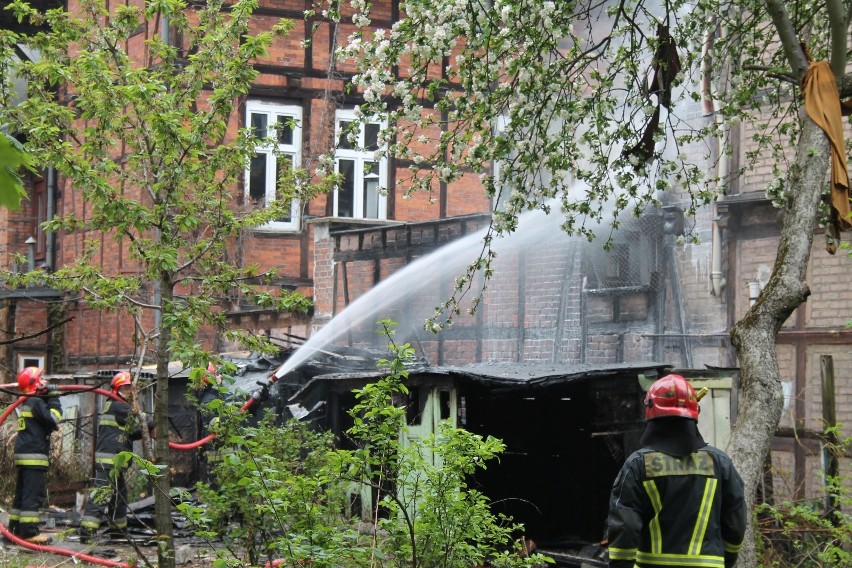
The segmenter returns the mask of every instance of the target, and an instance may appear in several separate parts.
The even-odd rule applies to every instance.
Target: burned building
[[[524,525],[525,534],[537,542],[539,551],[552,557],[561,565],[606,566],[602,559],[609,494],[612,484],[626,456],[637,448],[644,421],[643,403],[644,391],[653,380],[672,369],[667,364],[637,363],[601,365],[572,365],[541,363],[486,363],[458,366],[434,366],[421,363],[408,368],[406,412],[407,426],[403,436],[421,438],[433,433],[442,420],[482,436],[494,436],[503,440],[507,448],[497,461],[478,471],[468,483],[489,497],[494,513],[501,513]],[[347,444],[346,430],[353,424],[348,411],[356,402],[352,390],[380,378],[380,371],[346,371],[315,376],[290,399],[293,414],[333,432],[343,447]],[[707,386],[712,394],[703,400],[700,427],[709,443],[725,443],[730,431],[732,370],[687,370],[679,369],[696,387]],[[369,491],[352,494],[352,512],[368,519],[373,508]]]

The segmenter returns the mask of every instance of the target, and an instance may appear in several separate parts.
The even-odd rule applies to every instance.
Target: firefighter
[[[615,480],[611,495],[607,524],[609,551],[609,567],[614,568],[645,568],[666,566],[714,568],[730,568],[736,561],[746,530],[746,513],[743,483],[728,455],[705,442],[698,430],[699,398],[691,385],[681,376],[672,374],[661,378],[652,384],[645,398],[645,429],[640,440],[642,448],[629,456]]]
[[[113,473],[116,455],[122,452],[132,451],[133,441],[142,438],[142,432],[138,425],[129,403],[133,395],[131,373],[123,371],[115,374],[111,381],[111,391],[123,400],[110,399],[104,404],[98,419],[93,486],[85,507],[78,532],[84,540],[89,539],[104,523],[112,530],[123,531],[127,525],[127,492],[124,471],[130,462],[125,463]],[[153,429],[153,421],[148,417],[147,424],[149,431]],[[109,486],[106,497],[104,488]]]
[[[236,409],[236,402],[223,385],[223,377],[221,368],[217,369],[213,363],[209,363],[197,386],[200,391],[197,396],[198,406],[198,414],[199,438],[203,438],[219,428],[221,414],[227,415],[227,411],[210,404],[216,400],[220,400]],[[215,472],[217,466],[234,453],[233,448],[223,444],[219,439],[215,438],[206,444],[199,456],[199,480],[213,489],[218,489],[218,483]],[[251,397],[254,401],[248,411],[250,415],[248,425],[258,419],[258,414],[262,404],[269,396],[269,384],[261,384],[262,388],[252,393]],[[228,384],[233,383],[233,378],[228,376]]]
[[[19,406],[17,433],[14,448],[14,461],[17,471],[15,495],[9,517],[9,531],[32,544],[48,544],[52,540],[39,532],[39,508],[43,506],[46,500],[46,477],[49,464],[50,444],[50,436],[53,431],[57,430],[62,417],[61,402],[57,396],[44,396],[55,389],[43,377],[44,370],[37,367],[26,367],[18,374],[17,381],[23,395],[30,396]]]
[[[213,364],[209,362],[207,368],[203,374],[198,387],[200,391],[197,397],[198,401],[198,438],[206,437],[215,427],[219,420],[217,411],[210,408],[210,403],[216,400],[222,400],[221,386],[222,377]],[[208,443],[206,448],[202,449],[199,454],[199,479],[209,485],[216,486],[211,474],[211,470],[222,457],[221,449],[215,440]]]

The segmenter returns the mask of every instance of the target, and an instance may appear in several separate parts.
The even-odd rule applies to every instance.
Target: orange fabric
[[[830,201],[832,212],[832,220],[836,225],[836,229],[846,230],[852,228],[852,224],[847,218],[850,212],[849,178],[845,148],[841,104],[835,78],[827,61],[822,61],[815,63],[811,63],[802,81],[802,91],[804,96],[806,112],[825,133],[831,146],[831,190]]]

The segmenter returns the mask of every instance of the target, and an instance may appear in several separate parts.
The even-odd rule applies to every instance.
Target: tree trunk
[[[172,517],[172,505],[170,497],[170,470],[169,429],[169,377],[168,368],[169,358],[170,329],[168,325],[162,325],[161,317],[157,347],[157,373],[154,403],[154,415],[156,431],[155,456],[155,464],[164,465],[156,479],[156,487],[154,492],[155,504],[155,526],[158,542],[158,568],[174,568],[175,564]],[[159,304],[162,315],[173,300],[173,290],[171,280],[164,276],[160,281],[161,295]]]
[[[785,208],[777,256],[770,279],[754,305],[732,329],[732,342],[736,350],[741,370],[740,403],[728,450],[744,482],[747,504],[752,502],[763,473],[762,469],[783,410],[783,397],[776,348],[777,334],[783,324],[810,293],[805,278],[818,217],[818,207],[826,181],[826,169],[829,162],[829,143],[823,131],[809,118],[805,119],[794,162],[791,168],[787,187],[788,197]],[[738,566],[751,568],[758,565],[755,546],[754,529],[750,521]]]

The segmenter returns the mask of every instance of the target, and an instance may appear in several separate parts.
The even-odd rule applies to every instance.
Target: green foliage
[[[409,175],[398,173],[397,180],[408,191],[434,192],[434,188],[476,174],[493,201],[494,233],[516,231],[520,213],[540,209],[564,216],[563,231],[578,235],[608,234],[624,215],[637,215],[664,200],[684,205],[688,215],[725,193],[736,178],[758,165],[774,169],[785,194],[791,179],[787,174],[804,117],[799,86],[803,68],[786,47],[806,42],[815,62],[830,57],[831,3],[811,2],[804,6],[773,2],[770,11],[763,2],[714,0],[673,0],[662,3],[639,0],[611,3],[586,1],[502,0],[461,5],[455,0],[407,3],[403,16],[388,29],[373,30],[373,2],[354,1],[354,16],[340,9],[349,4],[340,0],[319,1],[323,15],[335,21],[351,18],[355,27],[337,54],[357,69],[351,83],[363,93],[362,117],[386,116],[389,127],[381,133],[386,155],[409,165]],[[492,262],[488,238],[485,250],[426,328],[438,331],[462,311],[458,304],[477,271],[486,271]],[[752,137],[735,170],[720,169],[721,155],[732,155],[731,135],[744,123],[743,137]],[[846,53],[835,53],[832,60],[842,61]]]
[[[197,485],[200,505],[184,503],[177,507],[195,523],[197,535],[206,538],[222,537],[225,547],[217,551],[216,567],[256,565],[275,558],[285,566],[294,566],[308,559],[318,567],[339,565],[340,559],[347,559],[344,565],[361,566],[367,549],[353,522],[342,517],[344,495],[340,485],[334,482],[332,443],[330,435],[313,432],[295,420],[278,428],[267,415],[257,426],[246,427],[246,416],[235,413],[233,406],[214,401],[208,410],[217,414],[220,419],[213,428],[218,437],[207,450],[214,483]]]
[[[186,366],[207,365],[198,342],[199,330],[224,329],[229,307],[257,298],[264,308],[304,313],[311,301],[291,293],[271,293],[267,287],[277,267],[262,275],[255,266],[245,265],[233,251],[244,235],[288,213],[294,196],[305,202],[316,192],[328,189],[325,184],[311,185],[304,174],[283,175],[282,198],[270,204],[238,206],[235,192],[256,149],[269,141],[247,128],[235,133],[230,128],[258,74],[254,64],[265,57],[273,41],[288,35],[293,23],[282,21],[269,32],[256,32],[251,22],[258,0],[188,2],[180,0],[119,4],[98,0],[80,0],[72,14],[60,8],[40,13],[24,0],[14,0],[6,6],[20,21],[37,22],[44,31],[27,36],[0,29],[0,124],[25,136],[24,150],[39,167],[54,166],[61,181],[63,197],[70,203],[86,203],[44,223],[43,229],[78,238],[77,261],[51,271],[35,270],[22,275],[0,273],[0,283],[10,287],[37,285],[78,293],[91,309],[125,313],[125,334],[133,333],[137,360],[149,359],[155,341],[159,389],[168,389],[167,361],[179,358]],[[158,397],[154,410],[159,442],[155,447],[160,466],[168,460],[165,441],[168,435],[167,401]],[[124,263],[101,264],[104,240],[120,250]],[[15,88],[12,77],[27,81],[27,98],[18,105],[7,104]],[[158,477],[155,496],[160,514],[169,491],[167,477]],[[13,57],[19,43],[39,55],[31,62]],[[172,36],[183,39],[179,47],[159,33],[166,15]],[[157,530],[170,535],[170,517],[157,514]],[[171,539],[166,538],[160,560],[169,565]],[[263,351],[272,347],[260,337],[244,335]]]
[[[213,483],[198,485],[199,504],[184,502],[177,507],[195,524],[198,537],[222,539],[225,545],[214,564],[219,567],[252,565],[273,560],[281,565],[331,567],[469,568],[487,561],[495,567],[529,566],[550,560],[538,556],[523,558],[513,550],[512,538],[521,528],[509,519],[491,514],[488,497],[467,486],[471,476],[497,457],[504,448],[504,443],[443,424],[434,435],[410,441],[405,434],[406,364],[414,358],[411,346],[390,344],[392,357],[379,361],[387,376],[356,391],[357,403],[350,413],[354,425],[346,432],[355,449],[335,449],[330,433],[318,433],[295,421],[276,427],[269,415],[250,428],[246,424],[247,416],[221,400],[210,402],[205,412],[217,416],[213,429],[217,436],[213,448]],[[368,525],[345,515],[352,492],[374,495]],[[394,322],[380,321],[381,333],[392,338]]]
[[[756,530],[759,535],[758,543],[761,566],[784,568],[788,567],[819,568],[826,566],[852,566],[852,494],[848,478],[824,476],[826,498],[797,502],[785,501],[777,505],[762,504],[756,508],[757,521]],[[834,446],[826,449],[841,457],[850,446],[851,437]],[[831,501],[835,507],[828,506]]]
[[[282,21],[270,32],[254,33],[249,26],[258,1],[240,0],[225,10],[222,0],[193,4],[191,19],[184,0],[172,0],[109,8],[102,0],[84,0],[74,15],[59,9],[40,14],[22,0],[16,0],[8,7],[18,18],[45,21],[50,31],[23,38],[5,29],[0,36],[0,59],[15,75],[27,80],[28,98],[17,106],[0,105],[0,123],[27,135],[25,149],[39,165],[55,165],[60,176],[72,185],[64,191],[86,200],[86,210],[50,220],[44,228],[58,232],[103,231],[125,249],[128,260],[138,263],[140,273],[125,275],[100,265],[100,240],[88,239],[75,262],[48,274],[37,270],[22,277],[3,276],[6,285],[37,284],[84,293],[91,308],[124,311],[137,317],[150,308],[161,310],[162,322],[170,330],[172,350],[187,355],[201,326],[225,327],[219,306],[239,299],[269,309],[305,313],[312,303],[300,294],[267,289],[267,276],[275,276],[275,267],[261,275],[256,266],[236,264],[228,250],[241,233],[280,217],[294,197],[305,201],[327,185],[312,185],[302,169],[282,176],[281,200],[266,206],[237,209],[233,194],[256,147],[268,141],[247,128],[234,136],[227,128],[257,75],[252,63],[265,55],[273,40],[289,33],[293,22]],[[127,45],[138,45],[138,29],[158,29],[161,15],[168,15],[170,28],[187,42],[186,53],[154,34],[141,52],[128,52]],[[25,43],[40,53],[38,60],[13,66],[10,56],[16,43]],[[179,291],[160,305],[152,297],[151,281]],[[0,74],[0,93],[5,101],[13,87],[9,74]],[[157,330],[139,328],[136,333],[152,336]]]
[[[405,365],[414,361],[414,351],[409,344],[396,345],[392,339],[395,322],[386,319],[379,322],[380,332],[389,338],[392,358],[379,360],[379,367],[387,370],[387,376],[354,392],[358,402],[349,412],[354,424],[347,432],[357,449],[338,452],[344,478],[367,485],[376,498],[371,515],[377,545],[388,566],[443,568],[466,568],[489,561],[496,566],[522,566],[543,560],[538,557],[529,559],[510,553],[512,538],[521,528],[509,519],[491,513],[488,497],[467,486],[471,476],[500,454],[505,446],[501,441],[491,437],[484,438],[444,422],[429,436],[411,439],[407,436],[405,400],[409,391],[405,384],[408,374]]]
[[[21,170],[35,171],[35,164],[33,158],[27,153],[16,139],[0,131],[0,206],[12,209],[18,209],[22,198],[26,197],[26,192],[23,187],[20,175]],[[0,70],[4,66],[0,62]]]

